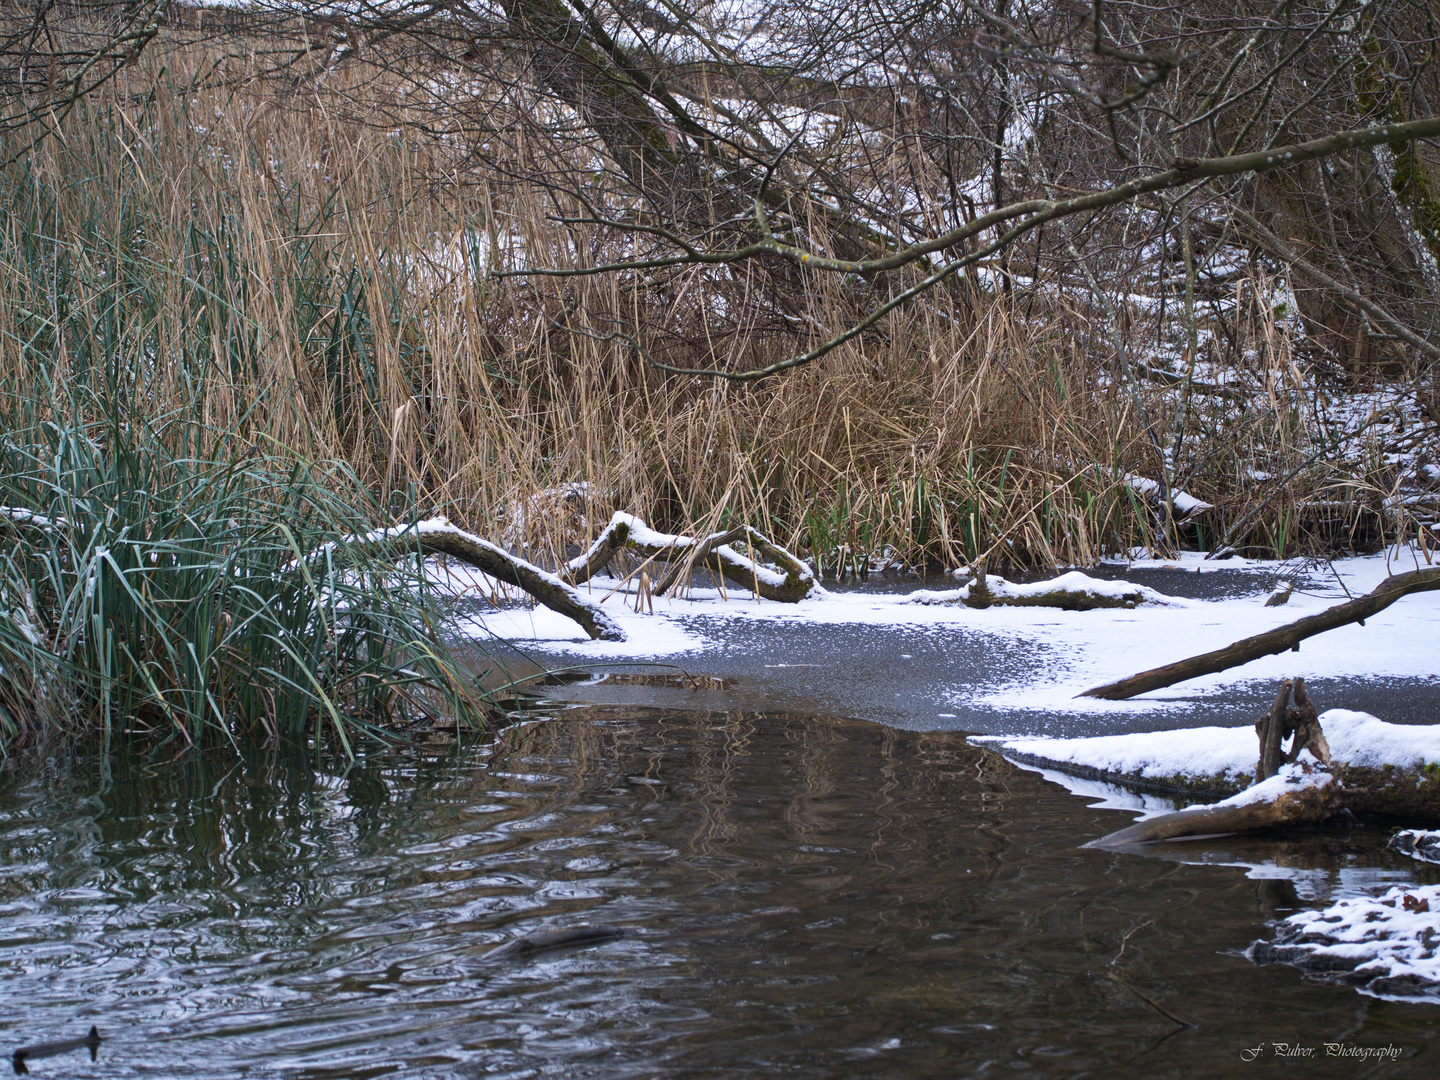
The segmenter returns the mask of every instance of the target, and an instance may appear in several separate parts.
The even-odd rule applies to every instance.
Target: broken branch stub
[[[1324,735],[1319,719],[1317,707],[1307,695],[1304,679],[1296,677],[1293,693],[1295,708],[1289,714],[1293,735],[1292,744],[1286,763],[1297,761],[1300,751],[1308,749],[1323,766],[1334,769],[1328,743]]]
[[[1226,670],[1265,656],[1298,649],[1301,640],[1353,622],[1360,623],[1409,594],[1440,589],[1440,566],[1389,576],[1369,593],[1273,630],[1241,640],[1223,648],[1140,673],[1117,682],[1089,689],[1077,696],[1122,700],[1193,678]]]
[[[1292,684],[1292,680],[1283,680],[1269,711],[1257,720],[1256,729],[1259,742],[1259,753],[1255,773],[1255,782],[1260,783],[1277,774],[1283,759],[1281,746],[1284,738],[1292,732],[1287,725],[1287,714]]]
[[[495,579],[523,590],[540,603],[572,619],[583,627],[593,640],[625,641],[625,634],[606,612],[563,580],[481,538],[457,528],[443,518],[435,518],[398,528],[379,530],[363,536],[349,537],[338,543],[348,548],[367,547],[386,547],[401,551],[418,551],[423,555],[443,554],[474,567]],[[311,555],[312,560],[323,552],[323,548]]]
[[[1296,762],[1301,752],[1308,749],[1321,764],[1328,768],[1332,766],[1328,743],[1323,733],[1315,704],[1308,696],[1303,678],[1283,681],[1270,710],[1255,722],[1260,748],[1254,782],[1260,783],[1275,775],[1282,765]],[[1285,738],[1292,738],[1289,753],[1282,753],[1282,744]],[[1294,705],[1289,705],[1292,693]]]
[[[636,516],[617,512],[587,552],[566,564],[561,576],[566,582],[577,586],[603,570],[622,549],[648,560],[659,560],[672,564],[653,591],[660,595],[673,588],[688,567],[700,566],[722,575],[726,580],[773,602],[796,603],[810,594],[815,585],[815,576],[807,565],[748,524],[701,538],[655,532]],[[744,540],[754,557],[746,557],[729,545]],[[759,559],[769,560],[775,568],[762,564]]]

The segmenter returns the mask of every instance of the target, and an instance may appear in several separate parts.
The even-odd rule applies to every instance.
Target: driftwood
[[[644,559],[664,561],[671,564],[652,589],[655,595],[662,595],[674,588],[684,575],[697,566],[719,573],[727,580],[768,600],[794,604],[809,595],[817,582],[809,566],[747,524],[700,538],[654,532],[635,516],[618,512],[586,553],[566,564],[560,576],[571,585],[580,585],[605,568],[620,551],[627,551]],[[757,558],[745,557],[729,545],[743,541]],[[776,569],[764,565],[756,559],[768,559]]]
[[[987,576],[984,561],[976,563],[972,580],[960,588],[941,592],[916,592],[906,602],[930,606],[962,605],[981,610],[995,606],[1026,607],[1042,607],[1079,612],[1107,608],[1131,609],[1147,601],[1163,603],[1164,597],[1141,586],[1127,584],[1128,589],[1112,591],[1103,586],[1110,585],[1074,571],[1035,586],[1019,586],[997,576]]]
[[[1261,657],[1290,650],[1298,651],[1301,640],[1353,622],[1363,625],[1365,620],[1409,594],[1440,589],[1440,566],[1389,576],[1372,592],[1270,631],[1241,640],[1226,647],[1134,675],[1121,681],[1089,689],[1077,696],[1122,700],[1193,678],[1229,669]]]
[[[1255,782],[1260,783],[1277,774],[1281,765],[1295,762],[1302,751],[1308,749],[1319,762],[1328,768],[1332,765],[1328,743],[1321,728],[1316,707],[1307,694],[1303,678],[1283,681],[1271,709],[1255,722],[1260,745],[1260,753],[1255,772]],[[1285,738],[1293,739],[1289,752],[1282,757],[1281,744]],[[1288,704],[1293,691],[1294,707]]]
[[[1323,821],[1341,808],[1343,785],[1339,782],[1313,701],[1307,695],[1303,679],[1284,680],[1270,710],[1256,721],[1259,752],[1253,787],[1223,802],[1162,815],[1130,826],[1084,845],[1093,848],[1112,848]],[[1301,751],[1309,749],[1325,769],[1311,772],[1311,765],[1296,765]],[[1287,755],[1281,751],[1285,737],[1293,739]],[[1282,776],[1281,765],[1293,768]]]
[[[1227,834],[1323,821],[1340,809],[1339,786],[1333,777],[1327,773],[1304,779],[1310,781],[1284,785],[1285,778],[1278,775],[1266,783],[1276,786],[1273,798],[1256,798],[1252,801],[1219,803],[1163,815],[1143,821],[1083,845],[1087,848],[1113,849],[1166,841]]]
[[[443,518],[435,518],[409,526],[377,531],[366,535],[350,537],[338,543],[348,547],[390,548],[396,551],[418,551],[423,555],[443,554],[473,567],[498,580],[522,589],[540,603],[578,622],[594,640],[625,641],[625,634],[602,608],[563,580],[481,538],[459,529]],[[311,556],[311,560],[336,545],[332,543]]]

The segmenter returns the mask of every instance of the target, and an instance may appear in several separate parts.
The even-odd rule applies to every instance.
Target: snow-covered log
[[[1249,724],[1237,727],[1205,727],[1074,738],[972,736],[971,741],[992,747],[1018,763],[1153,794],[1211,802],[1243,792],[1253,781],[1256,762],[1256,731]],[[1390,724],[1366,713],[1334,708],[1319,717],[1333,767],[1341,784],[1344,808],[1358,815],[1378,815],[1421,823],[1440,823],[1440,725]]]
[[[577,586],[601,571],[623,549],[648,560],[661,560],[673,565],[653,590],[660,595],[672,588],[687,567],[700,566],[723,575],[725,579],[768,600],[794,604],[811,593],[817,582],[808,565],[748,525],[700,538],[656,532],[634,515],[618,511],[587,552],[565,565],[562,578]],[[769,566],[739,553],[730,544],[744,540],[751,552],[773,564]]]
[[[1079,612],[1103,608],[1133,608],[1142,603],[1168,604],[1173,599],[1155,590],[1126,581],[1110,581],[1093,578],[1078,571],[1072,571],[1051,580],[1027,584],[1013,583],[999,577],[978,573],[974,579],[959,589],[915,594],[908,602],[926,605],[961,604],[978,610],[994,606],[1046,607]]]
[[[422,555],[443,554],[474,567],[495,579],[522,589],[540,603],[578,622],[594,640],[623,641],[626,635],[603,609],[560,578],[505,551],[496,545],[452,525],[443,516],[400,527],[379,530],[333,542],[312,555],[312,559],[328,548],[348,547],[392,548],[398,552],[419,550]]]
[[[1192,837],[1243,832],[1275,827],[1322,822],[1339,809],[1340,786],[1329,771],[1300,762],[1284,766],[1275,776],[1219,803],[1197,806],[1145,820],[1086,844],[1086,848],[1113,849]]]
[[[1298,651],[1300,642],[1309,637],[1354,622],[1363,626],[1365,619],[1383,610],[1405,595],[1440,589],[1440,567],[1430,567],[1388,577],[1369,593],[1273,630],[1241,640],[1223,648],[1140,673],[1117,682],[1089,689],[1078,696],[1115,700],[1124,700],[1142,693],[1164,688],[1179,682],[1236,667],[1258,658],[1291,650]]]

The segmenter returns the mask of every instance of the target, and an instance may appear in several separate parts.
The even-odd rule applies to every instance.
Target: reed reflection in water
[[[1079,844],[1124,822],[950,733],[908,733],[856,721],[760,713],[692,713],[595,707],[508,729],[497,742],[434,761],[376,757],[341,775],[315,775],[306,763],[258,759],[221,772],[195,756],[170,765],[118,757],[106,782],[84,756],[9,761],[0,780],[0,956],[6,1048],[99,1026],[107,1039],[94,1066],[80,1054],[47,1072],[74,1077],[677,1077],[1238,1076],[1241,1050],[1271,1040],[1402,1045],[1405,1055],[1385,1075],[1430,1074],[1440,1009],[1368,1000],[1343,987],[1305,983],[1291,968],[1256,968],[1237,954],[1277,916],[1365,882],[1416,880],[1416,867],[1381,850],[1382,832],[1318,833],[1259,854],[1250,846],[1196,848],[1195,858],[1296,866],[1299,881],[1248,879],[1241,869],[1078,850]],[[634,932],[620,941],[493,964],[479,958],[514,935],[586,923],[620,924]],[[1354,1062],[1309,1061],[1306,1075],[1354,1075]]]

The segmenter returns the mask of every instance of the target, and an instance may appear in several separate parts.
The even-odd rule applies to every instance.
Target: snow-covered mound
[[[1238,727],[1207,727],[1073,739],[978,736],[974,739],[1021,759],[1129,779],[1244,787],[1250,783],[1258,754],[1258,742],[1253,726]],[[1440,762],[1440,725],[1400,725],[1388,723],[1366,713],[1334,708],[1319,717],[1334,760],[1353,767],[1414,769]]]
[[[1356,985],[1363,993],[1392,1000],[1440,1002],[1440,885],[1413,887],[1395,886],[1378,898],[1362,897],[1342,899],[1326,908],[1295,913],[1277,925],[1273,942],[1253,942],[1246,955],[1257,964],[1281,962]]]

